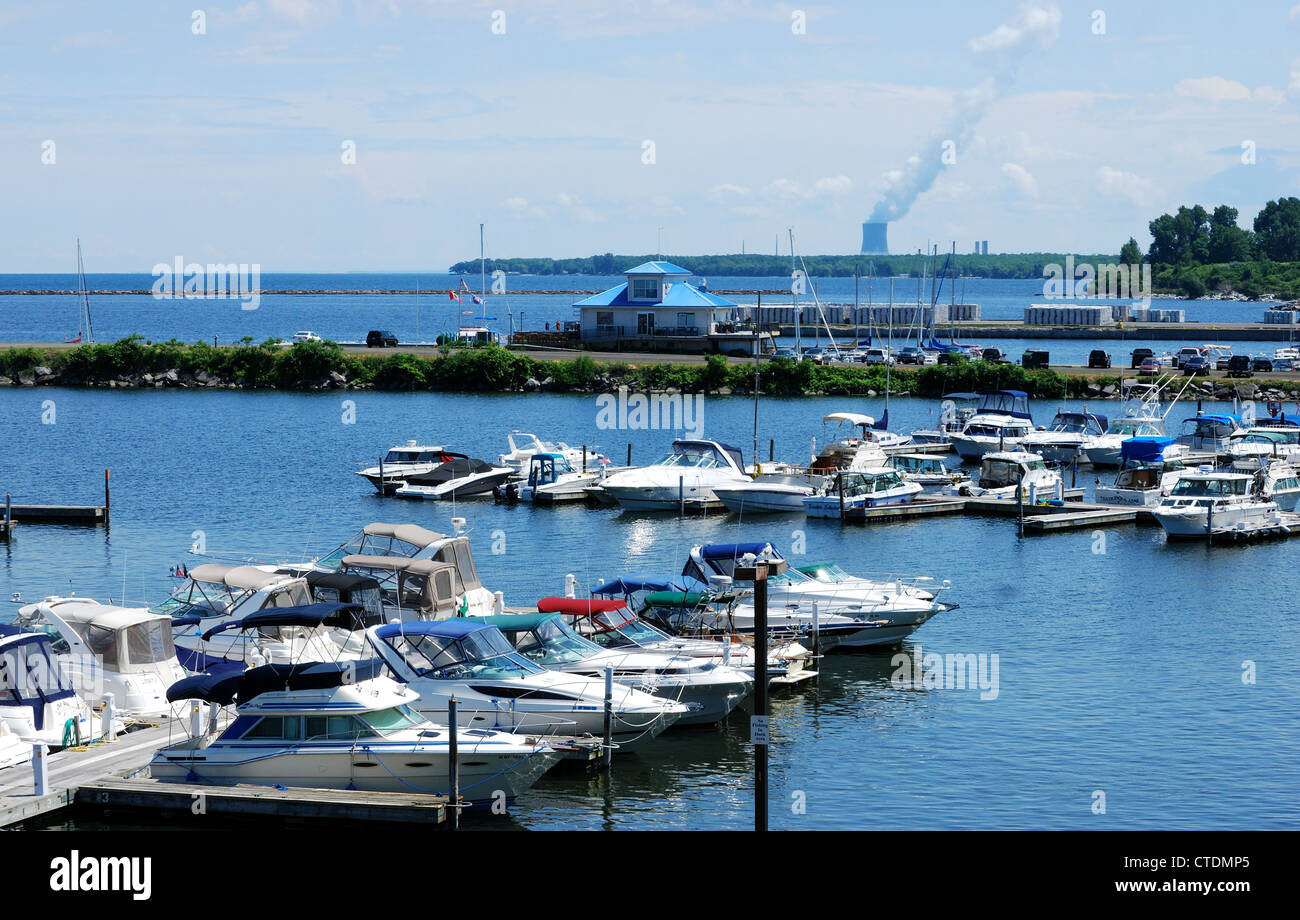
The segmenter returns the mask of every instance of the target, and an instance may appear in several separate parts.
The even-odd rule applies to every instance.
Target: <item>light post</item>
[[[755,611],[754,634],[755,646],[754,713],[751,719],[751,741],[754,747],[754,829],[759,832],[768,830],[768,754],[769,730],[767,662],[768,650],[767,577],[782,574],[788,565],[784,559],[758,559],[748,553],[733,570],[735,581],[753,582]]]

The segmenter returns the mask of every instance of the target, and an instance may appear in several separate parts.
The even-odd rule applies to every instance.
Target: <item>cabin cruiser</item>
[[[0,719],[19,740],[28,744],[44,744],[53,749],[76,746],[100,739],[103,734],[103,719],[77,691],[54,646],[54,640],[46,632],[28,632],[12,625],[0,625]],[[113,731],[123,731],[126,725],[114,715]]]
[[[465,595],[455,565],[434,560],[384,556],[349,555],[342,559],[340,573],[368,577],[380,583],[383,617],[377,622],[438,620],[457,615],[463,610],[459,599]]]
[[[396,488],[393,494],[399,497],[429,500],[457,500],[489,494],[516,474],[512,468],[504,466],[493,466],[483,461],[458,454],[447,454],[445,461],[427,471],[410,473],[404,476],[405,484]]]
[[[804,499],[825,489],[833,479],[829,476],[809,471],[774,471],[757,475],[752,482],[738,482],[724,486],[714,486],[714,493],[720,502],[730,511],[740,514],[803,512],[804,508]]]
[[[1131,438],[1164,437],[1165,433],[1164,419],[1159,416],[1123,416],[1111,420],[1105,432],[1099,435],[1085,436],[1081,446],[1081,452],[1094,467],[1119,467],[1122,461],[1121,448],[1122,443]]]
[[[804,500],[804,510],[809,517],[822,518],[838,518],[843,511],[862,510],[879,507],[907,504],[923,490],[919,483],[905,481],[897,471],[891,468],[881,467],[837,474],[836,480],[824,493],[807,496]]]
[[[1250,489],[1255,477],[1245,473],[1198,471],[1184,473],[1168,495],[1150,510],[1171,539],[1204,538],[1212,532],[1273,526],[1281,518],[1277,503],[1261,498]]]
[[[831,413],[823,418],[823,423],[836,422],[858,430],[857,440],[861,443],[870,444],[880,448],[901,446],[910,442],[911,436],[888,432],[888,409],[879,420],[864,414],[845,412]]]
[[[510,450],[497,456],[498,467],[508,467],[513,470],[516,479],[528,475],[532,459],[539,454],[557,455],[563,458],[571,468],[583,469],[584,463],[587,467],[596,468],[610,463],[609,458],[598,454],[595,448],[572,447],[562,442],[544,442],[534,434],[515,431],[506,436]]]
[[[390,448],[378,465],[359,470],[357,474],[367,479],[381,494],[390,495],[407,482],[407,476],[429,472],[440,465],[453,459],[441,445],[421,444],[414,440],[408,440],[405,444]]]
[[[986,453],[981,461],[981,469],[977,480],[972,484],[956,490],[956,494],[1015,499],[1019,488],[1023,488],[1023,497],[1027,502],[1033,497],[1060,497],[1055,494],[1064,484],[1058,471],[1048,468],[1040,455],[1021,450],[1010,451]]]
[[[605,467],[593,464],[586,472],[575,469],[563,453],[540,452],[532,455],[526,468],[527,474],[525,481],[512,481],[496,488],[494,495],[504,501],[522,501],[546,505],[551,505],[568,501],[584,501],[587,496],[587,489],[600,483],[605,477]]]
[[[1109,430],[1107,417],[1085,411],[1079,412],[1059,410],[1046,430],[1031,431],[1021,439],[1020,445],[1024,450],[1039,454],[1046,462],[1064,465],[1080,460],[1087,461],[1084,445],[1088,439],[1102,436]]]
[[[837,412],[823,417],[823,424],[835,423],[839,429],[849,431],[848,435],[829,440],[819,453],[814,450],[810,466],[811,472],[824,474],[839,470],[856,470],[883,466],[886,456],[872,417],[855,413]]]
[[[941,397],[940,421],[935,428],[914,430],[911,435],[911,444],[948,444],[953,435],[960,434],[968,421],[975,413],[980,394],[976,393],[959,392],[946,394]]]
[[[929,454],[894,454],[888,457],[887,466],[897,471],[905,481],[920,485],[923,493],[938,493],[970,482],[969,476],[959,469],[950,469],[944,463],[942,457]]]
[[[155,719],[172,714],[166,698],[166,687],[186,676],[174,649],[170,617],[141,608],[128,608],[102,604],[85,597],[47,597],[43,601],[20,608],[13,624],[27,631],[47,633],[76,690],[87,698],[99,699],[108,692],[114,696],[114,711],[130,718]]]
[[[341,571],[344,567],[344,559],[349,556],[387,557],[394,559],[430,560],[455,565],[457,600],[467,615],[486,615],[492,612],[495,602],[494,594],[481,585],[473,557],[469,539],[461,534],[448,535],[410,524],[392,524],[376,522],[365,526],[362,531],[315,563],[320,571]],[[398,569],[385,563],[372,566],[356,565],[348,567],[354,574],[371,575],[380,581],[391,605],[395,605],[399,579],[394,574]]]
[[[1018,446],[1021,440],[1034,429],[1027,395],[1024,391],[1000,390],[982,394],[978,407],[960,432],[951,436],[950,440],[962,460],[979,460],[986,452],[999,451]]]
[[[1300,498],[1300,479],[1298,479],[1296,466],[1290,461],[1274,460],[1266,455],[1235,457],[1230,466],[1231,471],[1253,474],[1255,480],[1253,484],[1254,491],[1260,496],[1274,502],[1282,511],[1295,511]]]
[[[1122,443],[1120,451],[1120,470],[1111,486],[1096,486],[1095,497],[1099,503],[1149,506],[1158,504],[1187,470],[1183,457],[1189,452],[1184,445],[1177,444],[1174,438],[1145,436],[1129,438]]]
[[[718,664],[714,660],[654,651],[615,649],[604,649],[577,634],[560,614],[499,614],[483,621],[497,627],[524,658],[547,669],[592,677],[603,677],[606,667],[612,667],[615,682],[687,705],[691,710],[679,718],[679,725],[712,724],[724,719],[751,692],[753,680],[740,670]]]
[[[380,674],[382,663],[375,660],[266,665],[235,673],[201,674],[182,680],[168,690],[170,701],[199,700],[221,708],[235,703],[238,716],[221,733],[209,732],[160,749],[150,763],[151,777],[161,781],[267,785],[397,792],[447,792],[450,769],[449,730],[431,723],[411,707],[420,699],[417,693]],[[529,788],[562,757],[542,741],[504,732],[463,728],[457,732],[460,793],[470,802],[490,801],[499,790],[510,800]]]
[[[1241,419],[1238,415],[1223,413],[1217,414],[1199,414],[1184,420],[1177,442],[1186,446],[1193,451],[1225,452],[1230,448],[1233,436],[1242,431]]]
[[[713,488],[750,481],[739,449],[716,441],[679,439],[673,442],[671,452],[661,460],[650,466],[623,471],[606,477],[601,485],[602,491],[626,510],[677,510],[680,506],[698,507],[718,504]]]
[[[1227,452],[1235,460],[1262,458],[1266,460],[1282,460],[1293,463],[1300,462],[1300,429],[1292,425],[1261,425],[1243,429],[1230,437]]]
[[[397,681],[420,695],[413,707],[427,718],[446,724],[449,698],[456,698],[458,723],[464,727],[545,735],[602,735],[604,719],[604,679],[546,670],[521,656],[497,628],[477,618],[458,618],[434,623],[390,624],[371,628],[365,635],[369,646]],[[625,751],[649,741],[690,711],[685,705],[615,683],[611,695],[613,740]]]

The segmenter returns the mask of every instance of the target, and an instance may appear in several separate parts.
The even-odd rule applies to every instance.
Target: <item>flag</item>
[[[472,315],[473,311],[471,310],[464,310],[463,312],[462,310],[462,315]]]
[[[454,291],[448,291],[449,298],[451,301],[460,302],[461,300],[460,296]]]
[[[460,280],[461,289],[467,292],[470,290],[462,277]]]
[[[475,304],[481,304],[484,302],[476,295],[472,295],[472,302]]]

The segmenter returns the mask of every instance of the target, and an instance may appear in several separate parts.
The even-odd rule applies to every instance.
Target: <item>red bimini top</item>
[[[590,598],[573,598],[552,596],[540,599],[537,604],[538,611],[542,613],[559,613],[567,615],[577,615],[590,616],[601,613],[626,609],[627,605],[625,601]]]

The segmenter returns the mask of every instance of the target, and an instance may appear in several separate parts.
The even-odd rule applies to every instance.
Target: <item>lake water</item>
[[[453,334],[459,324],[487,315],[486,325],[506,333],[513,329],[537,330],[579,318],[572,305],[579,295],[511,295],[510,290],[602,290],[624,281],[624,277],[570,276],[508,276],[505,295],[489,295],[486,306],[475,306],[466,294],[461,304],[449,300],[447,290],[459,289],[460,275],[412,274],[267,274],[261,278],[262,292],[257,309],[245,309],[239,300],[156,299],[150,295],[100,295],[91,297],[95,337],[108,342],[136,332],[150,340],[214,341],[228,345],[250,335],[258,343],[272,336],[287,340],[298,330],[308,330],[337,341],[364,341],[368,329],[390,329],[404,342],[433,341],[439,334]],[[64,341],[77,333],[76,275],[0,275],[0,341]],[[958,279],[957,300],[980,304],[984,320],[1022,320],[1024,307],[1044,301],[1042,280]],[[1091,349],[1106,348],[1119,366],[1135,346],[1153,347],[1159,355],[1182,344],[1171,340],[1020,340],[983,338],[978,344],[1001,347],[1015,360],[1025,348],[1050,346],[1054,363],[1084,364]],[[1202,322],[1263,322],[1265,303],[1157,300],[1154,307],[1186,310],[1187,320]],[[86,282],[92,290],[149,290],[155,278],[148,274],[89,275]],[[789,278],[707,278],[713,290],[789,290]],[[853,278],[813,279],[822,302],[854,303]],[[274,293],[288,289],[313,290],[371,289],[421,291],[421,296],[394,294],[346,295],[337,293],[292,295]],[[859,303],[887,301],[888,280],[863,281],[858,286]],[[1273,355],[1277,342],[1232,342],[1235,353]],[[895,279],[896,303],[916,302],[917,279]],[[3,294],[23,290],[68,290],[68,294],[36,295]],[[1214,335],[1207,329],[1202,339],[1186,344],[1202,344]],[[754,303],[755,297],[736,295],[739,303]],[[921,294],[928,303],[930,291],[928,280]],[[466,277],[466,283],[477,289],[479,279]],[[816,331],[809,327],[804,334],[815,341]]]
[[[160,601],[170,588],[169,567],[202,561],[186,551],[201,535],[210,554],[232,559],[308,558],[327,552],[371,521],[408,521],[446,531],[453,516],[466,516],[482,580],[516,606],[562,591],[566,572],[588,586],[620,573],[677,573],[690,546],[705,541],[769,540],[783,550],[804,542],[802,561],[833,560],[853,572],[915,571],[953,582],[949,598],[962,606],[931,619],[905,646],[913,653],[998,655],[998,693],[990,700],[975,690],[900,689],[888,653],[829,656],[815,687],[774,700],[770,764],[773,828],[1293,828],[1300,824],[1300,757],[1296,542],[1220,547],[1167,545],[1158,527],[1090,531],[1019,540],[1009,519],[946,517],[866,528],[798,517],[675,516],[573,508],[498,507],[484,500],[452,505],[381,499],[353,470],[406,438],[434,439],[473,456],[495,459],[512,428],[602,449],[621,463],[630,442],[635,461],[648,462],[667,451],[671,431],[598,431],[592,396],[130,391],[0,388],[3,490],[25,503],[99,503],[104,468],[113,470],[112,529],[24,524],[0,551],[0,603],[61,592]],[[512,821],[525,828],[743,828],[751,825],[750,756],[744,717],[718,729],[671,731],[643,753],[617,759],[610,787],[580,774],[553,774],[518,801]],[[880,401],[768,399],[759,405],[760,456],[774,437],[778,458],[805,460],[813,437],[827,438],[819,418],[836,409],[880,413]],[[753,403],[737,396],[705,403],[705,433],[753,451]],[[890,412],[896,431],[933,424],[936,405],[895,399]],[[344,399],[355,400],[355,424],[343,424]],[[1092,813],[1097,791],[1105,794],[1105,814]],[[1057,405],[1039,404],[1040,424]]]

